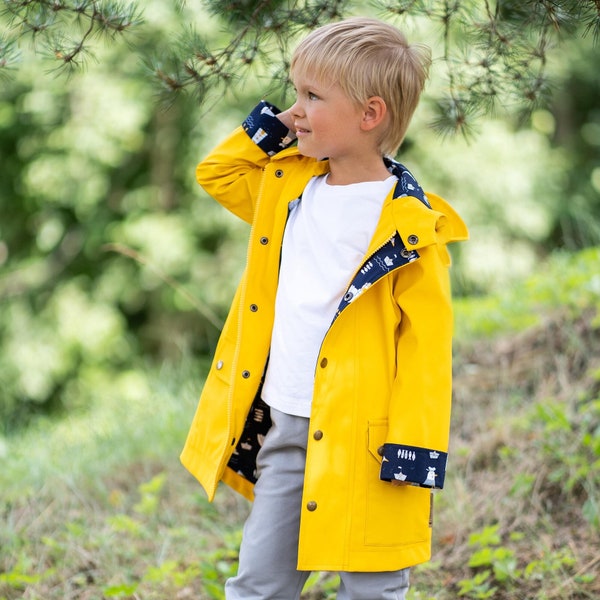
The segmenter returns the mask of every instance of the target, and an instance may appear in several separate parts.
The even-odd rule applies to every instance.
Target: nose
[[[289,110],[291,115],[294,117],[302,117],[304,113],[304,112],[300,103],[296,97],[296,100],[292,105]]]

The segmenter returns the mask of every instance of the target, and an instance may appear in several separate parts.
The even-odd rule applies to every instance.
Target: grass
[[[524,281],[516,281],[501,291],[489,296],[459,298],[454,301],[456,317],[456,337],[459,343],[517,332],[536,325],[540,325],[546,316],[559,310],[567,312],[571,317],[576,317],[582,310],[592,307],[600,308],[600,248],[591,248],[575,254],[558,252],[552,256],[551,260],[540,266],[538,272]]]
[[[437,494],[433,560],[413,570],[410,600],[491,599],[592,599],[600,596],[600,356],[598,249],[575,256],[559,255],[533,278],[489,298],[457,300],[457,344],[451,460],[446,490]],[[57,420],[40,420],[26,431],[0,441],[0,600],[109,599],[220,599],[224,580],[235,571],[241,526],[249,505],[223,486],[214,504],[209,504],[197,483],[179,465],[178,456],[193,413],[205,367],[186,363],[170,369],[126,372],[102,390],[90,385],[91,407]],[[315,600],[335,597],[336,577],[313,574],[302,597]]]
[[[234,569],[240,524],[247,513],[248,503],[225,490],[217,504],[209,504],[195,481],[180,466],[178,457],[195,405],[199,372],[194,379],[190,364],[177,371],[126,375],[90,410],[55,422],[43,420],[20,437],[4,441],[3,464],[7,466],[0,475],[2,521],[0,527],[0,598],[60,599],[148,598],[213,598],[223,578]]]

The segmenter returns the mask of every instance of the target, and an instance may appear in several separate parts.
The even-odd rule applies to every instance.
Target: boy
[[[224,206],[252,225],[246,268],[219,342],[182,457],[183,463],[201,482],[211,500],[221,479],[255,502],[244,528],[238,574],[226,583],[226,599],[297,599],[311,570],[340,572],[339,599],[404,599],[408,586],[408,567],[429,559],[431,539],[431,492],[444,484],[451,401],[451,306],[446,243],[468,237],[464,223],[443,199],[424,193],[405,167],[389,159],[399,147],[423,89],[430,61],[428,49],[409,45],[398,29],[374,19],[352,18],[316,29],[297,48],[291,61],[291,77],[297,92],[296,102],[284,112],[262,101],[241,126],[197,167],[197,181]]]

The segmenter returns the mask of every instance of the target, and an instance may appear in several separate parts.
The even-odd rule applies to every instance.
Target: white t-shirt
[[[397,180],[395,176],[379,181],[337,186],[328,185],[326,175],[312,178],[306,187],[301,200],[291,211],[284,234],[270,355],[262,395],[267,404],[285,413],[306,417],[310,417],[316,362],[323,339],[334,317],[341,298],[364,257],[378,222],[384,200]]]

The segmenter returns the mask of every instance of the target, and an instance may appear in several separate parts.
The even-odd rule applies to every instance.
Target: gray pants
[[[257,462],[259,476],[255,489],[255,498],[251,512],[245,524],[240,552],[238,575],[225,583],[226,600],[298,600],[310,572],[297,570],[298,542],[301,503],[309,419],[291,416],[271,408],[272,426],[258,455]],[[389,572],[341,572],[338,600],[404,600],[409,586],[409,569]]]

